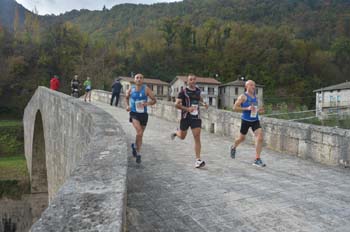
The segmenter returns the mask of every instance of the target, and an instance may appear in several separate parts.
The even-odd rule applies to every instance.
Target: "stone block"
[[[310,154],[310,143],[304,140],[299,140],[298,143],[298,156],[305,159],[308,158],[309,158]]]
[[[299,140],[299,139],[291,137],[283,136],[285,137],[281,138],[281,143],[282,151],[286,151],[288,153],[296,155],[298,154]]]
[[[323,140],[323,133],[321,131],[315,130],[311,130],[311,141],[314,142],[319,143],[317,144],[322,144]]]

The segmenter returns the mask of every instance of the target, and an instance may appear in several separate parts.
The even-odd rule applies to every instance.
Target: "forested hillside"
[[[20,29],[24,22],[25,16],[26,13],[30,12],[24,8],[24,7],[13,0],[0,0],[0,25],[5,27],[9,30],[12,31],[16,29]]]
[[[234,80],[241,76],[253,79],[265,86],[265,98],[267,103],[275,104],[284,101],[295,104],[303,104],[312,107],[314,102],[312,90],[348,80],[350,71],[350,2],[346,0],[187,0],[182,2],[147,5],[138,5],[128,4],[118,5],[109,10],[105,9],[100,11],[75,10],[59,16],[39,16],[27,13],[20,32],[4,26],[0,27],[0,99],[8,99],[0,104],[0,109],[20,112],[37,85],[47,85],[51,74],[60,74],[63,86],[62,91],[69,92],[69,82],[73,75],[77,74],[84,78],[88,75],[92,77],[95,88],[108,88],[113,76],[142,72],[147,76],[169,81],[176,75],[190,72],[203,76],[214,76],[218,73],[220,81],[225,82]]]

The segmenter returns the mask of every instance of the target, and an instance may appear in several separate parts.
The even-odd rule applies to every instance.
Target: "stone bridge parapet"
[[[25,154],[30,175],[32,193],[49,193],[49,205],[40,218],[32,227],[30,231],[124,231],[124,226],[126,203],[127,146],[124,133],[119,123],[108,114],[102,110],[82,101],[43,87],[39,87],[28,104],[24,112]]]

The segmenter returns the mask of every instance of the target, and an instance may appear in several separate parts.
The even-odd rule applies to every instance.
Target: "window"
[[[153,90],[153,84],[148,84],[148,86],[153,92],[154,88]]]
[[[223,93],[225,93],[226,87],[223,88]]]
[[[213,102],[213,98],[211,97],[209,97],[209,105],[212,106]]]
[[[126,90],[128,90],[130,86],[129,85],[128,83],[126,86]]]
[[[258,94],[258,88],[256,88],[256,94]]]
[[[159,86],[158,84],[157,89],[157,94],[159,95],[163,95],[163,86]]]
[[[336,98],[335,97],[331,95],[330,98],[330,106],[335,106],[336,100]]]
[[[208,94],[210,95],[214,95],[214,88],[213,87],[209,87],[208,90]]]
[[[203,93],[204,91],[204,87],[199,87],[199,88]]]
[[[338,104],[339,103],[341,98],[340,97],[338,94],[337,99]]]
[[[238,95],[238,87],[236,87],[235,90],[235,95]]]

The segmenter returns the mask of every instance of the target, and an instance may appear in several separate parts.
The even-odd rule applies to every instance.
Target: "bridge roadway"
[[[221,231],[324,231],[350,231],[350,170],[337,167],[330,167],[266,149],[263,150],[262,157],[267,164],[267,168],[258,168],[251,165],[254,155],[254,147],[249,144],[244,144],[238,148],[237,158],[233,160],[229,157],[228,148],[231,142],[232,138],[218,136],[202,131],[202,156],[208,165],[202,169],[194,169],[193,137],[190,131],[184,142],[178,139],[170,140],[170,133],[177,127],[176,123],[170,122],[151,116],[144,137],[142,153],[142,163],[137,166],[129,148],[127,199],[127,231],[206,231],[210,232]],[[97,106],[102,108],[109,113],[121,123],[126,133],[129,144],[134,140],[135,132],[128,120],[128,113],[123,109],[112,107],[104,103],[92,102]]]

